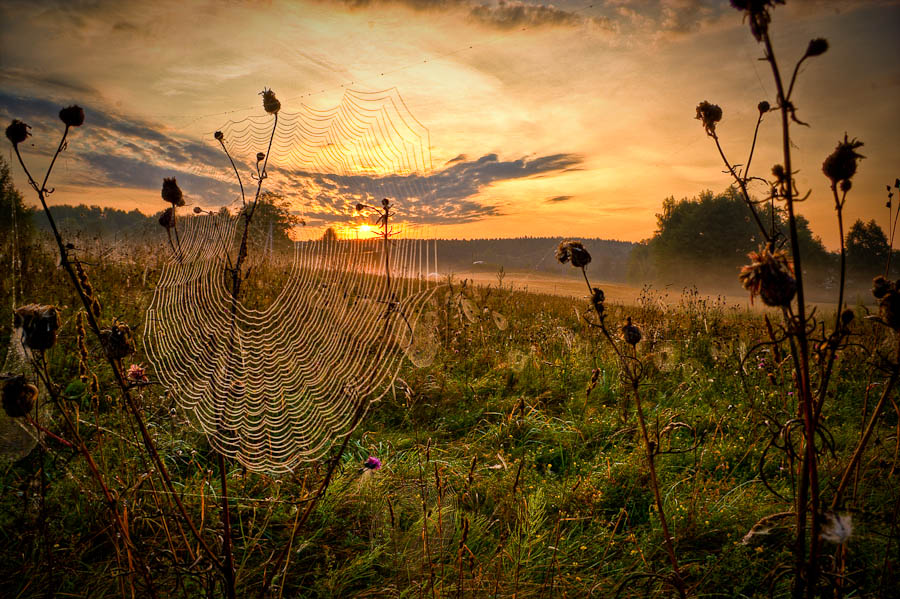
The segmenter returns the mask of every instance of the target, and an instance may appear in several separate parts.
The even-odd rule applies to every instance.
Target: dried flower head
[[[707,134],[711,136],[715,135],[716,124],[723,118],[723,111],[718,105],[712,104],[707,101],[703,101],[696,106],[696,119],[701,121]]]
[[[185,201],[181,190],[177,184],[176,178],[172,177],[173,178],[164,178],[161,191],[161,196],[163,200],[177,207],[181,207],[185,205]]]
[[[847,308],[842,311],[840,316],[841,324],[845,327],[849,326],[852,321],[853,321],[855,317],[855,312],[851,309]]]
[[[569,262],[576,268],[582,268],[591,262],[591,255],[584,247],[582,242],[574,240],[564,240],[559,245],[555,254],[557,260],[562,264]]]
[[[851,516],[850,514],[841,515],[827,510],[823,515],[820,537],[821,539],[834,544],[843,544],[851,537],[853,530]]]
[[[167,229],[172,229],[175,225],[175,219],[174,208],[170,207],[163,211],[159,217],[158,221],[160,225]]]
[[[76,127],[80,126],[84,123],[85,117],[83,109],[77,105],[74,105],[61,109],[59,113],[59,117],[66,126],[67,127]]]
[[[38,393],[37,387],[26,380],[25,376],[21,375],[17,375],[3,381],[2,390],[2,406],[7,416],[11,418],[20,418],[25,416],[33,409]]]
[[[766,31],[771,20],[769,13],[769,7],[773,8],[778,4],[784,4],[786,0],[730,0],[733,7],[744,12],[749,17],[751,32],[757,41],[761,41]]]
[[[101,341],[104,347],[112,358],[117,359],[121,359],[130,355],[135,351],[133,334],[127,324],[116,321],[114,321],[111,328],[101,330]]]
[[[281,107],[281,103],[276,97],[274,91],[267,88],[260,93],[263,97],[263,105],[266,112],[270,114],[277,114]]]
[[[6,129],[6,136],[15,147],[26,140],[31,134],[29,130],[30,126],[18,119],[14,119]]]
[[[50,305],[28,304],[16,309],[14,313],[14,328],[22,330],[22,339],[25,346],[33,350],[46,350],[51,348],[56,342],[59,325],[59,310],[56,306]]]
[[[833,185],[837,185],[840,181],[847,180],[853,177],[857,169],[857,161],[865,157],[855,151],[864,144],[856,139],[850,140],[845,132],[844,140],[838,144],[834,151],[827,157],[823,163],[822,169],[825,175],[831,180]]]
[[[357,212],[363,211],[366,207],[366,205],[361,203],[357,203],[355,207],[356,211],[359,211]]]
[[[773,251],[767,245],[758,252],[751,252],[747,255],[751,260],[751,264],[743,267],[739,276],[744,288],[751,292],[751,303],[756,295],[759,295],[767,306],[782,307],[789,305],[797,290],[796,282],[792,268],[784,250]]]
[[[892,284],[880,299],[879,306],[879,312],[882,322],[887,326],[895,331],[900,330],[900,291],[897,290],[896,284]]]
[[[828,41],[823,38],[814,38],[809,43],[805,55],[807,57],[813,57],[822,55],[828,50],[829,46]]]
[[[127,378],[132,381],[137,382],[147,382],[148,379],[145,368],[139,364],[131,364],[126,374]]]
[[[852,187],[852,183],[850,179],[846,179],[842,181],[841,182],[839,187],[842,192],[845,193],[849,192]]]
[[[222,131],[216,131],[214,134],[214,138],[219,141],[221,141],[224,139],[224,135]]]
[[[761,101],[758,105],[758,110],[761,115],[769,111],[771,107],[769,103],[769,102],[765,101]]]
[[[783,165],[779,164],[775,164],[772,168],[772,173],[778,183],[785,183],[787,179],[787,174]]]
[[[378,470],[382,467],[382,463],[377,457],[373,456],[369,456],[367,460],[363,464],[364,468],[368,470]]]
[[[193,213],[196,214],[200,214],[204,211],[199,206],[195,206],[193,209]]]
[[[388,198],[383,198],[381,202],[382,204],[385,208],[389,206],[390,202]]]
[[[605,296],[604,292],[600,289],[595,287],[592,290],[591,302],[594,308],[598,315],[602,316],[604,312],[605,306],[604,307]]]
[[[626,320],[626,324],[622,328],[623,339],[630,345],[635,346],[642,340],[642,334],[640,330],[636,325],[632,324],[632,319],[629,315]]]
[[[883,276],[879,275],[873,279],[872,293],[875,298],[880,299],[884,297],[894,287],[892,283]]]
[[[259,152],[256,154],[256,158],[257,162],[260,162],[264,160],[265,158],[265,153],[261,152]]]

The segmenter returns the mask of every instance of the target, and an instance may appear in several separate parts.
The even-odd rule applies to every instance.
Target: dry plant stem
[[[165,465],[159,454],[143,420],[140,410],[130,392],[128,384],[125,380],[118,361],[110,355],[105,346],[101,343],[104,355],[113,372],[116,382],[119,386],[128,408],[138,425],[144,445],[159,470],[161,476],[179,511],[206,554],[217,567],[222,568],[221,564],[208,544],[199,532],[180,499]],[[36,192],[49,223],[60,253],[60,263],[68,275],[84,307],[89,325],[97,339],[102,339],[99,323],[92,313],[91,299],[87,297],[69,260],[66,248],[46,201],[46,191],[45,186],[57,156],[63,148],[70,127],[66,127],[63,137],[45,176],[44,182],[39,188],[28,170],[20,154],[18,146],[14,146],[16,156],[32,187]]]
[[[760,230],[767,242],[772,240],[771,236],[763,224],[750,197],[746,184],[746,179],[739,176],[725,155],[718,138],[717,134],[713,133],[711,135],[714,141],[722,159],[732,177],[738,184],[741,191],[742,197],[750,210]]]
[[[762,40],[765,45],[765,58],[770,64],[776,85],[778,105],[781,114],[784,167],[787,177],[784,194],[788,212],[789,228],[797,291],[797,316],[791,326],[797,339],[799,355],[798,386],[805,436],[805,453],[802,466],[801,482],[796,502],[797,518],[795,553],[795,575],[793,597],[799,599],[803,596],[803,571],[806,570],[806,596],[810,599],[814,597],[818,577],[819,525],[819,486],[815,448],[815,421],[813,417],[809,370],[809,352],[806,328],[806,316],[800,247],[794,210],[794,195],[792,174],[789,114],[791,108],[789,97],[785,92],[768,31],[763,31]],[[806,525],[809,507],[812,507],[809,561],[806,560]]]
[[[655,451],[648,434],[640,398],[639,385],[639,380],[630,367],[628,360],[637,360],[636,356],[626,356],[618,347],[605,325],[604,316],[599,314],[600,323],[599,327],[618,357],[626,378],[630,382],[647,457],[647,461],[651,476],[651,482],[660,521],[663,532],[666,551],[673,570],[673,583],[682,598],[686,597],[686,587],[681,574],[678,562],[659,490],[659,483],[655,466]],[[593,292],[584,267],[581,267],[589,290]]]
[[[876,426],[882,410],[900,376],[900,364],[895,363],[889,379],[884,387],[880,397],[872,412],[868,423],[847,466],[844,471],[833,498],[831,506],[833,510],[840,506],[842,496],[865,450],[867,444]],[[896,333],[897,351],[895,360],[900,359],[900,333]]]
[[[130,561],[132,554],[136,556],[149,593],[152,597],[156,596],[155,588],[148,568],[133,543],[126,527],[118,510],[116,500],[104,479],[70,414],[59,396],[48,375],[46,361],[42,359],[40,369],[36,364],[34,369],[47,391],[55,405],[62,415],[67,428],[75,441],[75,446],[85,459],[91,473],[102,490],[107,506],[112,513],[114,522],[123,538]],[[53,436],[73,448],[73,444]]]
[[[274,576],[287,556],[296,533],[307,521],[318,501],[326,492],[332,477],[347,447],[351,435],[349,431],[345,436],[337,454],[330,464],[325,477],[314,495],[310,498],[302,515],[293,525],[290,537],[290,543],[286,544],[276,559],[271,571],[273,573],[265,577],[260,596],[265,597]],[[352,432],[359,423],[365,411],[366,405],[365,401],[361,401],[354,416],[350,429]]]

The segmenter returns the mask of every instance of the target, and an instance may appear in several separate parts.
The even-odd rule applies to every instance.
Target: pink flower
[[[127,378],[132,381],[137,382],[147,382],[148,378],[144,367],[138,364],[131,364],[126,374]]]
[[[363,466],[369,470],[377,470],[382,467],[382,463],[378,458],[373,456],[369,456]]]

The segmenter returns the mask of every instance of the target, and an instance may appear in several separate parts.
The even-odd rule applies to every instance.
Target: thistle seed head
[[[163,200],[173,205],[173,207],[182,207],[186,204],[181,190],[177,184],[176,178],[172,177],[173,178],[164,178],[161,191],[161,196]]]
[[[744,266],[741,271],[739,277],[744,288],[751,292],[751,303],[755,296],[759,295],[767,306],[782,307],[789,305],[796,293],[797,287],[792,268],[784,250],[773,251],[768,245],[758,252],[751,252],[747,255],[751,260],[751,264]]]
[[[46,350],[51,348],[56,342],[59,325],[59,310],[56,306],[50,305],[28,304],[16,309],[14,313],[14,328],[22,328],[23,344],[31,350]]]
[[[718,106],[707,101],[703,101],[698,104],[696,108],[696,119],[701,121],[706,132],[711,136],[715,135],[716,124],[723,118],[723,110]]]
[[[29,130],[31,127],[22,121],[15,118],[6,129],[6,136],[15,147],[26,140],[31,134]]]
[[[280,111],[281,105],[280,101],[276,97],[274,91],[267,88],[260,92],[263,98],[263,106],[265,111],[270,114],[276,114]]]
[[[84,123],[85,115],[83,109],[77,105],[74,105],[61,109],[58,116],[67,127],[76,127],[80,126]]]
[[[823,38],[814,38],[809,43],[805,55],[808,57],[813,57],[822,55],[830,48],[827,40]]]
[[[632,324],[632,320],[630,316],[626,318],[626,323],[622,328],[622,332],[624,340],[633,347],[642,340],[642,334],[640,330],[636,325]]]
[[[7,379],[3,382],[2,391],[2,407],[9,418],[20,418],[26,416],[33,408],[38,394],[38,390],[36,386],[28,382],[23,375],[19,375]]]
[[[844,140],[838,144],[834,151],[824,161],[822,167],[823,173],[831,180],[833,185],[835,185],[844,180],[848,180],[853,177],[856,172],[858,160],[864,158],[864,156],[855,151],[864,144],[856,139],[850,140],[845,132]]]
[[[160,216],[158,220],[160,225],[168,230],[175,226],[175,221],[174,208],[170,207],[163,211]]]
[[[582,268],[591,262],[591,255],[584,247],[582,242],[574,240],[565,240],[560,243],[555,254],[557,260],[562,264],[571,262],[572,266],[578,268]]]

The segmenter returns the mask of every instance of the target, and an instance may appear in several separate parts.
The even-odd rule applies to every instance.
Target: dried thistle
[[[850,140],[845,132],[844,140],[838,144],[834,151],[823,162],[822,169],[825,175],[831,180],[833,185],[837,185],[840,181],[847,180],[853,177],[857,169],[857,161],[865,157],[855,151],[864,144],[856,139]]]
[[[632,319],[630,316],[626,318],[626,324],[621,328],[624,341],[633,347],[642,340],[642,334],[640,330],[636,325],[632,324]]]
[[[731,0],[731,5],[735,8],[745,13],[745,16],[749,17],[751,32],[754,37],[757,41],[762,41],[763,37],[767,31],[772,18],[769,13],[769,7],[773,8],[779,4],[784,4],[786,0]]]
[[[23,342],[30,350],[46,350],[51,348],[56,342],[59,325],[59,310],[56,306],[50,305],[29,304],[14,310],[14,328],[22,328]]]
[[[73,105],[68,107],[61,109],[59,113],[59,117],[66,126],[67,127],[76,127],[80,126],[84,123],[85,117],[84,110],[80,107],[76,105]]]
[[[182,191],[177,184],[176,178],[172,177],[173,178],[164,178],[161,191],[161,196],[164,201],[173,205],[173,207],[183,207],[185,204]]]
[[[2,393],[2,402],[3,408],[8,417],[13,418],[20,418],[26,416],[33,408],[38,394],[38,390],[36,386],[28,382],[23,375],[18,375],[7,379],[3,382]]]
[[[584,247],[582,242],[573,240],[565,240],[560,243],[555,254],[557,260],[562,264],[571,262],[572,266],[578,268],[582,268],[591,262],[591,255]]]
[[[256,154],[256,158],[257,162],[260,162],[264,160],[265,158],[265,153],[261,152],[259,152]]]
[[[591,302],[594,308],[598,315],[602,316],[604,312],[605,308],[604,302],[605,300],[605,294],[601,289],[594,287],[592,290]]]
[[[115,320],[111,328],[101,330],[101,341],[110,356],[116,359],[121,359],[130,355],[135,351],[133,334],[127,324]]]
[[[168,208],[163,211],[159,218],[159,224],[165,228],[170,229],[174,226],[175,222],[174,209],[172,208]]]
[[[875,298],[879,299],[883,298],[886,294],[894,288],[893,284],[884,277],[879,275],[873,279],[872,293]]]
[[[723,118],[723,112],[720,106],[704,101],[698,104],[696,108],[696,119],[701,121],[708,136],[715,136],[716,124]]]
[[[30,126],[18,119],[14,119],[6,129],[6,136],[15,147],[26,140],[31,134],[29,130]]]
[[[769,111],[771,107],[770,106],[769,102],[764,100],[765,101],[761,101],[758,105],[758,109],[761,115]]]
[[[270,114],[276,114],[280,111],[281,105],[280,101],[276,97],[274,91],[266,88],[259,94],[263,96],[263,105],[266,112]]]
[[[224,139],[224,135],[222,131],[216,131],[214,134],[214,138],[219,141],[221,141]]]
[[[768,245],[757,252],[750,252],[748,256],[752,263],[742,268],[739,277],[744,288],[751,292],[751,303],[756,295],[760,296],[766,305],[776,307],[784,307],[789,305],[797,291],[797,287],[792,268],[784,250],[774,251]]]

